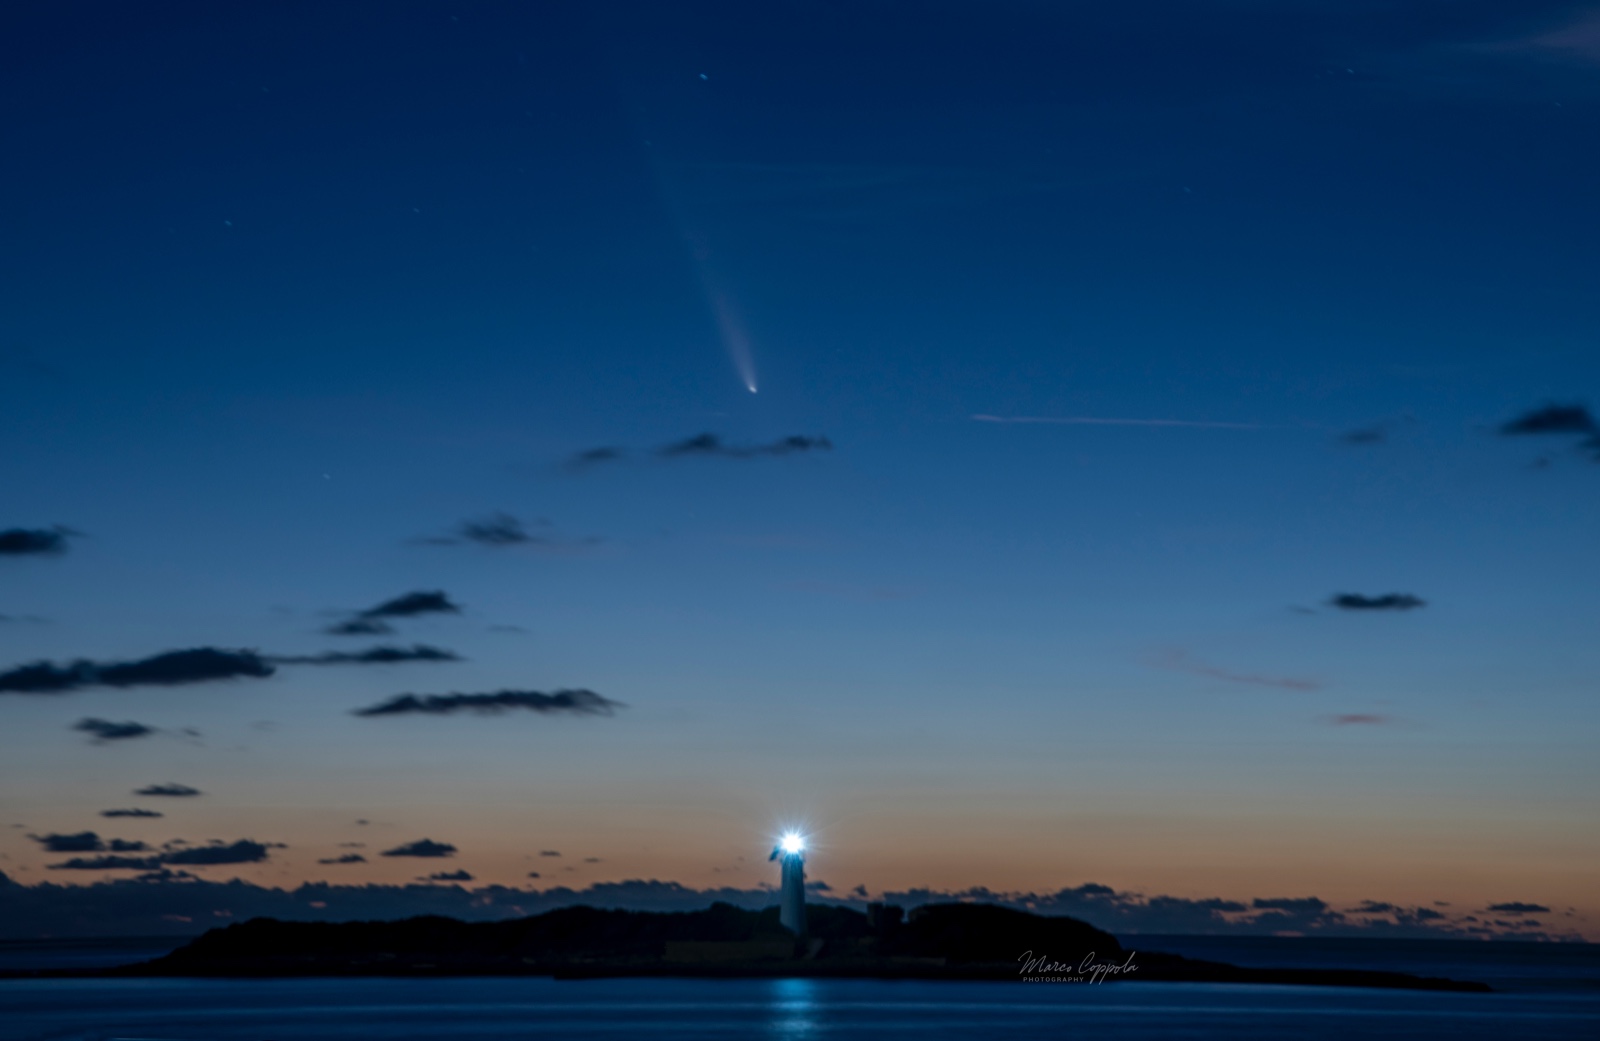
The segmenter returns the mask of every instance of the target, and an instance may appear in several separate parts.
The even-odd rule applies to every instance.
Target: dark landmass
[[[433,916],[386,922],[308,923],[261,918],[213,930],[161,958],[119,968],[3,975],[149,977],[545,976],[568,978],[635,976],[732,977],[837,977],[1074,982],[1149,981],[1315,985],[1488,992],[1484,984],[1377,971],[1248,968],[1123,947],[1114,936],[1074,918],[1037,915],[986,904],[926,904],[906,916],[898,906],[872,905],[866,914],[845,908],[813,905],[807,908],[808,937],[798,940],[778,923],[777,908],[756,912],[719,902],[702,911],[663,913],[570,907],[512,921],[473,923]]]

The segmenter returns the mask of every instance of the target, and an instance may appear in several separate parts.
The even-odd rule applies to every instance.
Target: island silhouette
[[[1382,971],[1243,967],[1141,949],[1076,918],[1040,915],[983,903],[947,903],[918,906],[907,916],[899,906],[872,903],[865,913],[841,906],[807,905],[804,939],[780,924],[778,906],[756,912],[717,902],[703,911],[649,912],[574,906],[503,922],[467,922],[433,915],[392,921],[296,922],[259,918],[211,930],[163,957],[141,963],[91,971],[28,974],[147,977],[550,976],[560,978],[639,976],[720,977],[843,977],[1084,983],[1140,981],[1310,985],[1448,991],[1487,992],[1486,984]]]

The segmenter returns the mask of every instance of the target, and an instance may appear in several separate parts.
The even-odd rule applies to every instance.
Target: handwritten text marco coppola
[[[1021,965],[1020,974],[1023,982],[1053,983],[1102,983],[1108,978],[1131,975],[1139,969],[1134,963],[1135,952],[1130,951],[1122,963],[1097,961],[1095,953],[1091,952],[1076,964],[1051,961],[1046,955],[1036,955],[1030,950],[1019,956],[1018,961]]]

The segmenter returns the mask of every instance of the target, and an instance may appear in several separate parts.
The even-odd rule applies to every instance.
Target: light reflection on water
[[[818,1029],[817,980],[793,978],[772,980],[774,1014],[770,1033],[773,1038],[797,1039],[814,1037]]]

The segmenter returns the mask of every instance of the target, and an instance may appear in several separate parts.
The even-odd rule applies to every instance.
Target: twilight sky
[[[764,857],[785,824],[813,834],[812,875],[843,889],[1050,892],[1091,882],[1151,895],[1438,906],[1454,928],[1495,904],[1534,911],[1538,932],[1600,937],[1599,639],[1600,313],[1600,2],[1383,0],[918,3],[69,2],[8,4],[0,16],[0,439],[0,873],[21,884],[85,884],[163,871],[260,883],[404,883],[440,871],[534,889],[644,879],[747,889],[776,879]],[[201,795],[133,794],[152,785],[188,785]]]

